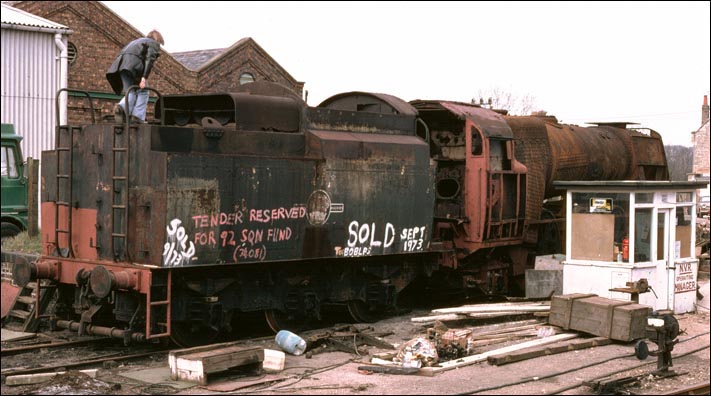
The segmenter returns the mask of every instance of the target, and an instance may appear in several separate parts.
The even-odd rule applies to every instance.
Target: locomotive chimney
[[[702,121],[701,126],[705,125],[706,121],[707,123],[709,119],[709,110],[708,99],[707,95],[704,95],[704,98],[702,108]]]

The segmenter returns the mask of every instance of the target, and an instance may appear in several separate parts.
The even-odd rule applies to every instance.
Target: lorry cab
[[[27,230],[28,220],[28,179],[25,174],[22,154],[20,144],[22,137],[15,133],[13,124],[7,124],[3,123],[1,128],[2,148],[1,176],[2,224],[2,239],[14,237],[22,231]]]

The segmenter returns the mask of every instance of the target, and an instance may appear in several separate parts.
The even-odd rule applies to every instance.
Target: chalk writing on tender
[[[180,219],[173,219],[166,228],[167,235],[166,240],[168,241],[164,244],[163,255],[163,266],[181,266],[187,264],[192,260],[198,259],[194,257],[195,251],[195,246],[193,242],[188,240],[188,237]]]

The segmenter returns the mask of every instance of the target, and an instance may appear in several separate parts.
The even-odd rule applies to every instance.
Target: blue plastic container
[[[275,340],[276,344],[283,350],[288,353],[295,355],[299,355],[303,354],[307,347],[306,341],[299,336],[287,330],[282,330],[277,333]]]

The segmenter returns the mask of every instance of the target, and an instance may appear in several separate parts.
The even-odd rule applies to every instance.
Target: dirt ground
[[[120,375],[129,371],[168,368],[167,355],[157,355],[146,359],[99,370],[95,380],[73,370],[42,384],[23,386],[2,386],[2,394],[178,394],[185,395],[208,394],[313,394],[336,395],[371,394],[555,394],[581,395],[594,393],[593,388],[582,384],[606,378],[619,379],[632,376],[641,376],[639,381],[624,388],[627,394],[660,394],[682,388],[709,382],[710,355],[709,344],[709,279],[698,279],[704,298],[697,301],[697,313],[675,315],[682,331],[672,353],[674,377],[661,379],[649,374],[657,368],[657,358],[653,356],[641,361],[634,357],[634,343],[619,343],[535,358],[499,366],[491,365],[485,361],[428,376],[373,373],[357,369],[361,366],[369,365],[372,355],[386,350],[373,347],[362,348],[359,355],[340,352],[328,352],[296,356],[287,354],[284,371],[268,374],[253,366],[212,375],[207,386],[181,387],[169,380],[150,383],[136,380]],[[411,317],[427,316],[430,310],[416,309],[405,315],[391,318],[371,324],[374,333],[393,333],[382,338],[395,346],[425,334],[429,326],[410,322]],[[250,344],[278,350],[272,338]],[[458,329],[480,325],[473,320],[455,323]],[[656,351],[656,344],[648,342],[650,351]],[[499,348],[510,344],[497,344],[488,348]],[[22,363],[31,367],[32,361]],[[40,355],[33,359],[47,359]]]

